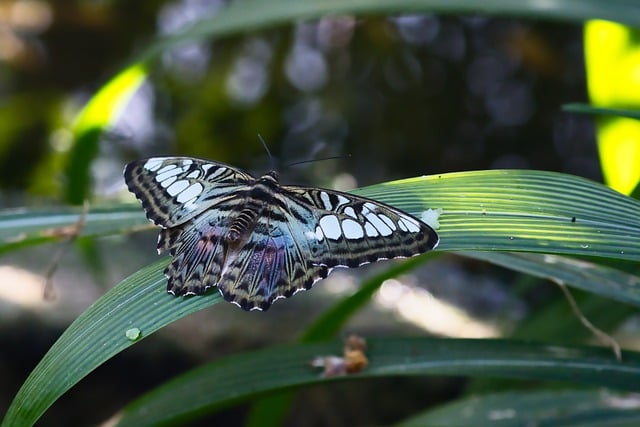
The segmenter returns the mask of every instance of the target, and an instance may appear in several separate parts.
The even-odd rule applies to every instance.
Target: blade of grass
[[[623,117],[635,119],[640,119],[640,111],[637,110],[614,108],[595,107],[588,104],[574,103],[562,105],[562,111],[581,114],[604,116],[610,116]]]
[[[600,426],[631,427],[640,425],[640,402],[635,394],[614,393],[604,390],[564,390],[562,391],[537,391],[500,393],[464,399],[418,415],[397,424],[396,427],[416,427],[421,426],[444,427],[464,427],[472,425],[476,427],[518,427],[527,425],[575,427]]]
[[[0,211],[0,254],[21,248],[39,244],[55,242],[68,237],[67,233],[79,220],[82,216],[82,208],[63,207],[55,209],[15,209]],[[93,237],[101,235],[118,234],[136,229],[151,228],[140,207],[135,205],[121,205],[114,207],[103,206],[92,208],[86,215],[85,224],[81,231],[80,235],[86,237]]]
[[[354,190],[354,193],[382,201],[417,215],[428,208],[443,209],[438,232],[441,238],[440,250],[492,250],[537,252],[607,257],[640,261],[640,202],[586,179],[564,174],[540,171],[512,170],[488,170],[435,175],[397,181]]]
[[[612,268],[602,266],[589,262],[558,256],[542,254],[494,252],[462,252],[458,255],[489,262],[520,272],[555,281],[561,281],[568,285],[627,303],[640,305],[640,278]],[[420,257],[412,258],[365,282],[356,293],[340,302],[325,312],[308,327],[301,338],[301,342],[316,342],[334,337],[351,316],[367,302],[385,280],[407,272],[420,265],[434,254],[427,254]],[[270,395],[257,401],[252,407],[245,424],[249,427],[282,425],[293,398],[293,393],[284,392],[278,395]],[[592,333],[582,328],[580,333],[573,333],[572,337],[581,340]],[[611,314],[626,316],[628,310],[618,310]],[[562,300],[563,307],[569,311],[566,301]],[[581,304],[582,309],[588,312],[588,308]],[[608,300],[600,303],[612,305]],[[567,328],[563,328],[561,333],[565,334]]]
[[[470,340],[421,338],[369,339],[369,367],[361,373],[344,377],[323,378],[309,366],[309,361],[320,355],[341,353],[342,342],[319,344],[298,344],[270,348],[232,356],[206,364],[168,382],[125,407],[117,427],[146,426],[181,422],[228,405],[234,404],[268,392],[302,385],[349,379],[396,375],[461,375],[521,378],[537,380],[553,380],[596,385],[626,390],[640,390],[640,353],[625,353],[619,364],[608,351],[596,348],[551,346],[494,340]]]
[[[461,255],[471,258],[486,261],[509,269],[518,271],[554,281],[558,281],[577,288],[632,305],[640,306],[640,277],[609,267],[596,264],[592,262],[547,254],[485,252],[462,252]]]
[[[410,258],[399,263],[379,274],[365,281],[358,291],[339,302],[324,312],[308,326],[300,337],[299,342],[308,343],[317,342],[334,338],[347,321],[369,301],[374,293],[378,290],[384,281],[410,271],[421,265],[433,256],[433,252],[416,257]],[[262,427],[283,425],[289,408],[294,398],[293,393],[284,391],[276,394],[272,393],[265,397],[258,400],[252,405],[245,422],[246,427]]]
[[[133,327],[141,331],[141,338],[145,338],[167,324],[191,313],[219,302],[221,298],[217,292],[196,298],[175,298],[165,292],[166,277],[161,273],[168,260],[164,259],[138,271],[103,296],[72,323],[51,348],[32,372],[16,395],[3,421],[2,426],[31,426],[55,400],[77,382],[111,357],[135,343],[126,337],[125,332]]]

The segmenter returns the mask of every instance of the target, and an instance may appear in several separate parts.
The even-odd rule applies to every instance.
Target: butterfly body
[[[141,201],[149,219],[162,228],[158,243],[158,252],[169,251],[173,258],[164,273],[168,278],[167,290],[175,295],[203,294],[210,287],[217,286],[224,298],[247,310],[266,310],[276,300],[310,288],[315,282],[325,278],[334,267],[355,267],[378,260],[413,256],[434,248],[438,242],[438,235],[428,225],[397,209],[372,200],[331,190],[280,185],[275,171],[256,178],[225,164],[184,157],[163,157],[134,161],[126,166],[124,174],[128,187]]]

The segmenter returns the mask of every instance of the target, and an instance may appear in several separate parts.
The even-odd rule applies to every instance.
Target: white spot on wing
[[[392,234],[393,230],[388,227],[376,214],[372,213],[367,213],[366,218],[378,231],[382,236],[388,236]]]
[[[185,177],[195,179],[199,177],[200,176],[200,172],[197,170],[195,170],[191,172]]]
[[[185,180],[180,180],[175,182],[166,188],[167,193],[171,196],[175,196],[179,193],[186,189],[189,185],[189,182]]]
[[[324,239],[324,235],[320,226],[317,226],[315,232],[315,238],[320,242]]]
[[[342,227],[344,234],[347,239],[359,239],[364,236],[364,232],[362,226],[357,222],[351,219],[346,219],[342,221]]]
[[[378,231],[370,222],[366,222],[364,228],[366,233],[368,237],[375,237],[379,236],[379,232]]]
[[[345,204],[349,203],[349,199],[341,195],[337,195],[338,199],[338,203],[336,207],[337,208]]]
[[[163,160],[162,158],[151,158],[143,165],[144,169],[148,170],[153,172],[160,168],[161,164],[162,164]]]
[[[332,215],[326,215],[320,219],[319,224],[321,228],[324,235],[329,239],[335,240],[339,239],[342,234],[339,222],[336,216]]]
[[[409,231],[403,219],[399,219],[398,224],[401,230],[405,232],[407,232]]]
[[[177,178],[176,176],[172,176],[167,179],[163,180],[160,184],[163,188],[166,188],[171,185],[171,184],[177,180]]]
[[[157,182],[162,182],[170,178],[178,175],[182,173],[184,171],[180,168],[173,168],[169,170],[164,172],[158,173],[155,178]],[[160,170],[162,171],[164,168]]]
[[[193,198],[186,203],[182,205],[182,208],[188,210],[188,211],[192,211],[198,208],[199,205],[196,203],[194,202],[198,199],[197,198]]]
[[[193,202],[192,198],[193,199],[197,198],[198,194],[199,196],[204,189],[201,183],[196,183],[192,184],[177,196],[176,200],[180,203],[186,203],[189,201]]]
[[[177,168],[178,167],[174,164],[170,164],[162,168],[157,171],[157,174],[162,174]]]
[[[409,232],[418,232],[420,231],[420,227],[418,223],[415,219],[405,216],[401,216],[399,223],[402,227],[403,223],[405,225]]]
[[[219,167],[207,178],[212,179],[213,179],[224,173],[226,169],[221,167]],[[204,168],[205,170],[205,172],[212,167],[214,166],[212,165],[210,165],[206,164],[208,165],[203,165],[203,170]],[[205,166],[209,166],[206,169],[205,168]]]
[[[344,209],[344,213],[347,215],[357,219],[357,216],[353,208],[349,206]]]
[[[322,202],[323,202],[325,210],[332,210],[333,208],[332,204],[331,204],[329,195],[325,192],[320,192],[320,197]]]
[[[373,211],[377,210],[377,206],[374,204],[369,202],[365,202],[363,206],[363,212],[365,207],[367,210],[368,211]]]
[[[387,226],[393,230],[396,230],[396,226],[394,222],[388,217],[387,216],[382,214],[378,214],[378,217],[383,221],[384,221]]]

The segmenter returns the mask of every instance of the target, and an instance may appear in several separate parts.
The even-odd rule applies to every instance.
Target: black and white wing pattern
[[[249,185],[256,179],[250,175],[226,165],[188,157],[158,157],[131,162],[125,167],[124,175],[128,188],[141,202],[149,220],[164,228],[174,227],[184,223],[199,215],[213,205],[218,203],[241,187]]]
[[[369,199],[330,190],[279,185],[275,173],[271,172],[257,178],[224,164],[186,157],[166,157],[135,161],[126,166],[124,174],[129,189],[141,201],[149,219],[162,228],[158,243],[158,252],[169,251],[173,258],[165,272],[168,279],[168,291],[176,295],[202,294],[209,288],[216,286],[225,299],[247,310],[266,310],[276,300],[309,288],[336,267],[355,267],[378,260],[413,256],[433,249],[438,243],[438,236],[432,228],[403,211]]]

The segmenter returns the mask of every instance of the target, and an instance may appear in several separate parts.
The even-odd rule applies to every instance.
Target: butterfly
[[[267,310],[276,299],[289,297],[301,290],[310,289],[315,282],[325,278],[336,267],[354,267],[380,260],[413,256],[435,248],[439,241],[437,233],[425,223],[400,210],[376,201],[346,193],[318,188],[279,185],[277,172],[271,171],[258,178],[226,164],[188,157],[156,157],[131,162],[125,167],[124,175],[128,188],[142,203],[148,219],[161,228],[158,240],[158,253],[168,251],[173,258],[164,273],[168,279],[167,291],[175,295],[201,295],[210,287],[217,287],[224,298],[246,310]]]

